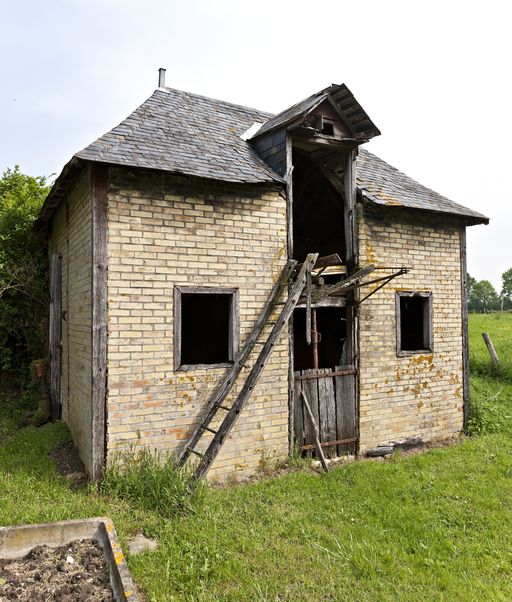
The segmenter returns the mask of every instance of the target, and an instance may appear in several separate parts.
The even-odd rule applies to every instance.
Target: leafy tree
[[[502,274],[502,288],[501,292],[502,306],[503,309],[512,309],[512,267]]]
[[[470,311],[481,312],[481,313],[499,309],[500,308],[500,304],[498,295],[492,284],[487,280],[482,280],[473,284],[471,294],[469,301],[469,307]]]
[[[35,231],[34,224],[40,209],[49,191],[46,177],[32,177],[22,173],[17,165],[14,169],[6,169],[0,179],[0,370],[21,369],[34,358],[44,355],[45,322],[47,311],[47,265],[43,239],[41,235]]]

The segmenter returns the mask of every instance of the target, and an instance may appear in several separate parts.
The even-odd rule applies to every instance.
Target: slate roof
[[[240,136],[255,122],[263,123],[270,118],[270,114],[253,109],[173,89],[167,88],[157,90],[123,122],[75,155],[79,159],[168,171],[188,175],[230,182],[248,183],[271,182],[283,182],[282,178],[270,168]]]
[[[398,206],[461,216],[469,218],[473,221],[486,223],[490,220],[480,213],[467,208],[452,201],[419,183],[365,149],[360,148],[356,166],[356,181],[358,191],[363,198],[377,205]]]
[[[41,211],[40,222],[49,220],[60,199],[85,160],[103,163],[160,170],[197,177],[237,183],[282,183],[283,179],[258,156],[248,141],[239,138],[255,122],[266,123],[256,135],[263,131],[286,125],[297,115],[314,107],[332,91],[345,102],[349,94],[352,102],[356,102],[345,85],[327,88],[275,116],[258,110],[169,88],[159,88],[122,123],[75,155],[65,167],[53,187]],[[423,186],[361,147],[356,169],[358,190],[363,199],[379,205],[398,206],[461,216],[474,223],[487,223],[489,218],[456,203]]]

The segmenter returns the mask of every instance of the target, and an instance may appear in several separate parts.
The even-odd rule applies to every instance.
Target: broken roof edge
[[[361,117],[369,123],[368,136],[363,137],[365,141],[382,134],[370,118],[368,114],[357,100],[346,84],[333,84],[303,99],[268,119],[250,140],[256,140],[259,136],[267,134],[273,131],[284,127],[288,128],[303,119],[323,102],[328,99],[333,107],[339,114],[342,119],[346,121],[349,128],[353,129],[352,125],[345,115],[341,106],[338,106],[339,99],[336,99],[336,95],[346,93],[348,97],[352,99],[353,103]]]
[[[450,216],[465,221],[469,225],[476,225],[480,224],[489,225],[490,219],[484,215],[460,205],[457,205],[465,212],[457,212],[454,207],[454,211],[444,211],[441,209],[432,209],[425,207],[414,207],[397,202],[391,203],[380,200],[363,187],[356,185],[357,193],[361,200],[365,201],[374,205],[391,209],[400,209],[408,211],[420,211],[424,213],[441,215],[446,216]]]

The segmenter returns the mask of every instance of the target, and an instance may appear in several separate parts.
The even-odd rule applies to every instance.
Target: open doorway
[[[302,262],[309,252],[318,252],[320,257],[326,256],[336,253],[343,259],[345,254],[343,205],[343,198],[337,190],[333,187],[309,153],[294,148],[293,155],[293,240],[294,258]]]
[[[311,321],[307,321],[304,304],[295,310],[293,320],[294,412],[295,438],[303,453],[314,453],[314,428],[304,404],[304,398],[311,408],[324,452],[328,457],[355,452],[357,445],[356,381],[356,368],[354,364],[354,315],[353,296],[349,294],[342,298],[328,298],[311,308]],[[344,174],[345,152],[339,149],[309,149],[306,142],[299,148],[293,147],[293,230],[293,257],[301,263],[310,252],[317,252],[325,260],[337,255],[337,260],[314,273],[312,287],[318,289],[327,284],[335,284],[346,278],[351,245],[346,244],[347,229],[345,222]],[[306,331],[311,326],[310,338]]]
[[[302,308],[296,309],[294,313],[294,370],[299,371],[310,369],[320,369],[329,368],[333,370],[338,366],[346,365],[346,342],[347,338],[346,319],[346,307],[320,307],[312,309],[312,342],[308,346],[306,338],[306,310]]]

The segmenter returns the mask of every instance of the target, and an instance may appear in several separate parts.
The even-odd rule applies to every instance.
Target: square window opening
[[[176,296],[176,307],[175,368],[186,368],[200,365],[211,366],[217,366],[232,363],[237,343],[235,335],[236,291],[229,291],[209,290],[189,292],[184,288],[178,290]]]
[[[432,351],[432,297],[431,293],[397,293],[397,324],[400,326],[397,334],[397,351],[399,355],[405,355],[413,353],[429,352]]]

